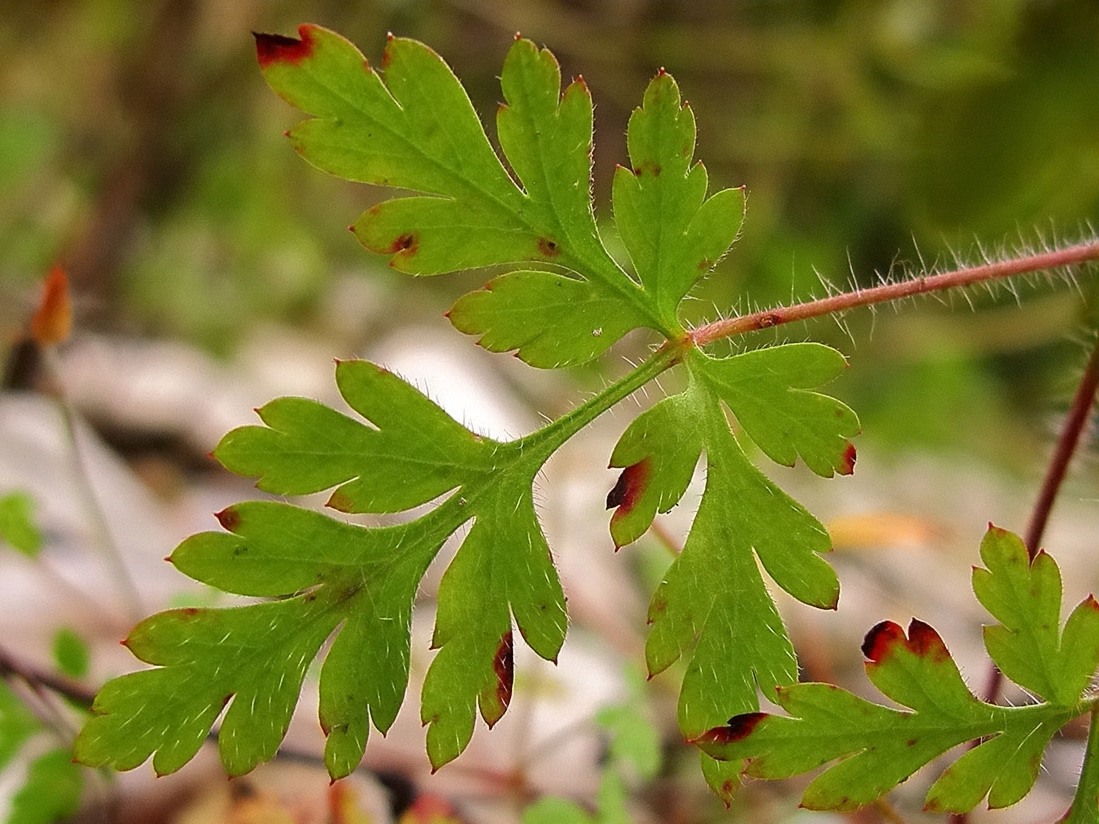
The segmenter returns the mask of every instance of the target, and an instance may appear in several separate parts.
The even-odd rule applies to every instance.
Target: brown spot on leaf
[[[549,237],[540,237],[537,242],[538,252],[544,257],[550,258],[558,256],[560,253],[557,243]]]
[[[697,270],[704,272],[708,271],[714,266],[714,262],[711,258],[703,257],[699,262],[697,266]]]
[[[230,506],[215,514],[215,516],[223,528],[231,532],[235,530],[241,522],[241,518],[239,513],[234,507]]]
[[[512,697],[514,674],[514,663],[513,632],[509,629],[502,637],[493,661],[493,669],[496,681],[489,701],[481,700],[482,717],[490,728],[502,717],[508,706]]]
[[[843,454],[841,463],[837,470],[841,475],[852,475],[854,470],[857,456],[855,445],[848,442]]]
[[[666,596],[662,594],[659,589],[651,599],[648,611],[647,623],[651,624],[655,622],[659,616],[666,612],[668,604]]]
[[[407,257],[415,254],[418,249],[418,237],[417,233],[410,231],[402,234],[393,241],[386,251],[391,254],[400,254]]]
[[[312,34],[312,27],[303,25],[298,28],[299,39],[273,34],[253,33],[256,42],[257,60],[262,70],[274,63],[285,63],[291,65],[298,65],[304,60],[312,56],[315,44]]]
[[[727,810],[732,808],[732,798],[739,786],[737,782],[731,779],[727,779],[722,782],[719,794]]]
[[[623,469],[615,485],[607,495],[606,504],[606,509],[619,508],[614,517],[621,517],[632,510],[648,482],[652,464],[651,458],[646,458],[641,461]]]
[[[715,727],[707,731],[692,741],[694,743],[729,744],[747,738],[762,720],[768,717],[768,713],[762,712],[750,712],[731,717],[726,726]]]

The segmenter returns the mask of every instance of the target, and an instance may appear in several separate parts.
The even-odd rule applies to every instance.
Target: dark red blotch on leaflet
[[[293,38],[275,34],[253,33],[256,43],[257,59],[261,69],[266,68],[273,63],[281,62],[296,65],[313,54],[314,42],[310,26],[302,25],[298,30],[300,39]]]
[[[606,509],[618,508],[624,513],[632,510],[646,485],[651,467],[651,459],[647,458],[623,469],[615,485],[607,495],[606,504]]]
[[[493,661],[493,668],[497,681],[496,693],[503,712],[509,706],[513,690],[514,672],[514,648],[512,631],[508,630],[502,638]]]
[[[893,621],[884,621],[874,626],[866,635],[861,648],[866,658],[875,663],[881,662],[897,645],[902,645],[914,654],[921,656],[945,657],[949,655],[939,634],[929,624],[914,618],[909,624],[907,639],[902,628]]]
[[[713,728],[702,734],[696,741],[718,744],[729,744],[744,739],[752,733],[760,722],[767,718],[769,714],[764,712],[750,712],[731,717],[727,725]]]

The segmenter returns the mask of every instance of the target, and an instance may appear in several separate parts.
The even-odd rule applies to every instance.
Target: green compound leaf
[[[702,451],[706,452],[706,483],[700,506],[683,550],[654,594],[648,611],[652,629],[645,649],[650,674],[658,673],[683,656],[690,656],[679,701],[679,725],[686,736],[694,738],[734,713],[758,709],[757,686],[772,694],[777,685],[796,681],[796,661],[792,646],[759,570],[759,563],[778,585],[803,602],[823,608],[835,608],[838,596],[838,578],[821,555],[832,548],[824,526],[759,472],[746,457],[726,421],[722,403],[750,410],[743,423],[752,436],[766,442],[787,417],[808,428],[815,414],[817,428],[827,433],[858,431],[854,415],[836,401],[807,393],[808,411],[797,391],[778,388],[777,368],[756,352],[719,361],[694,351],[686,358],[691,380],[685,393],[664,399],[633,422],[616,446],[610,465],[625,467],[607,505],[616,507],[610,527],[617,546],[630,542],[646,530],[657,511],[667,511],[681,499]],[[827,437],[800,448],[819,465],[833,466],[852,459],[850,445],[843,438]],[[774,400],[778,425],[752,417],[758,402],[741,401],[743,393],[757,391]],[[817,382],[831,378],[831,370],[815,369]],[[742,374],[756,375],[757,381],[737,381]],[[805,375],[795,373],[795,380],[805,386]],[[797,410],[797,415],[782,415],[786,408]]]
[[[29,765],[25,782],[12,797],[6,824],[51,824],[58,821],[67,820],[79,810],[84,781],[84,770],[73,762],[70,750],[58,748],[49,751],[35,758]]]
[[[630,330],[645,325],[672,339],[685,335],[676,310],[691,287],[717,263],[737,237],[744,213],[744,191],[730,188],[706,199],[707,175],[700,163],[691,164],[695,137],[693,115],[681,101],[673,78],[662,72],[653,80],[628,128],[632,171],[620,168],[614,184],[614,215],[637,276],[632,278],[607,251],[598,232],[591,198],[593,111],[590,93],[581,78],[562,89],[560,69],[552,54],[519,37],[506,57],[500,81],[505,101],[497,113],[497,133],[507,167],[493,150],[463,88],[440,57],[417,41],[390,37],[382,59],[382,77],[350,42],[323,28],[300,26],[298,39],[257,34],[257,51],[265,79],[282,98],[313,116],[289,132],[294,148],[317,167],[344,178],[423,193],[385,201],[367,210],[352,227],[366,249],[390,256],[390,266],[415,274],[432,274],[496,264],[534,263],[554,271],[518,271],[501,276],[456,302],[449,315],[453,324],[492,351],[512,351],[532,365],[553,369],[594,359]]]
[[[345,513],[416,513],[397,526],[367,528],[275,501],[238,504],[217,514],[224,531],[198,534],[181,543],[170,559],[184,574],[228,592],[274,600],[232,609],[171,610],[139,623],[126,643],[151,668],[107,682],[75,747],[83,763],[129,769],[152,757],[155,771],[168,773],[186,764],[218,721],[221,757],[230,773],[243,773],[274,754],[283,738],[311,661],[328,646],[320,674],[320,722],[326,734],[325,762],[333,778],[347,775],[362,759],[371,725],[384,734],[393,722],[408,686],[411,606],[420,580],[448,537],[466,531],[456,556],[442,576],[432,645],[437,651],[424,681],[420,711],[434,768],[456,757],[469,743],[478,712],[490,727],[506,712],[514,681],[514,629],[543,658],[555,660],[566,630],[565,598],[535,512],[532,484],[545,461],[580,428],[673,365],[686,364],[689,389],[656,405],[631,424],[611,458],[623,475],[608,497],[615,545],[629,544],[681,499],[704,453],[707,485],[685,549],[652,598],[646,659],[650,673],[687,661],[678,719],[685,734],[698,737],[735,713],[758,710],[757,687],[771,693],[797,676],[794,652],[759,570],[805,603],[832,609],[838,597],[837,576],[821,556],[831,548],[824,527],[751,465],[726,414],[772,459],[790,465],[800,456],[818,475],[851,472],[857,420],[847,407],[813,390],[843,369],[842,356],[808,343],[716,360],[698,351],[676,314],[682,299],[734,242],[744,214],[743,190],[707,194],[706,170],[694,160],[694,121],[670,75],[658,74],[629,125],[630,167],[615,173],[613,214],[634,274],[610,257],[600,237],[591,205],[592,101],[582,79],[561,90],[560,68],[550,53],[518,38],[505,59],[497,132],[504,159],[495,153],[460,83],[437,54],[416,41],[390,38],[378,71],[346,40],[317,26],[301,26],[298,38],[257,35],[257,53],[265,78],[277,94],[312,116],[288,133],[296,150],[317,167],[346,178],[417,193],[381,202],[361,215],[353,228],[359,240],[400,270],[425,275],[487,265],[523,265],[456,301],[450,321],[492,351],[511,351],[535,366],[556,367],[588,362],[635,327],[651,327],[667,340],[648,361],[592,399],[531,435],[506,443],[475,435],[398,377],[362,360],[337,363],[336,382],[354,416],[303,398],[280,398],[258,410],[263,424],[230,431],[214,452],[221,462],[276,496],[332,491],[327,506]],[[735,788],[732,770],[705,756],[705,777],[727,800]]]
[[[1059,632],[1062,586],[1058,566],[1048,554],[1039,551],[1031,563],[1022,540],[1006,530],[990,527],[982,542],[980,554],[988,569],[974,568],[973,589],[979,601],[1001,624],[984,627],[984,640],[990,656],[1002,672],[1015,683],[1054,704],[1072,707],[1079,699],[1099,661],[1099,604],[1090,596],[1078,605],[1066,622],[1063,635]]]
[[[282,503],[252,502],[230,507],[217,515],[226,532],[198,534],[181,543],[169,560],[191,577],[229,592],[282,599],[242,608],[172,610],[144,620],[126,641],[134,655],[157,668],[122,676],[104,686],[75,748],[83,763],[132,769],[153,754],[154,769],[161,774],[177,770],[192,757],[225,707],[219,737],[222,760],[231,774],[244,773],[275,753],[289,723],[307,667],[327,639],[334,639],[321,670],[320,719],[327,736],[326,763],[333,777],[347,775],[362,759],[370,722],[383,734],[393,722],[407,688],[411,607],[419,581],[446,538],[471,519],[474,523],[442,581],[434,644],[439,650],[425,682],[422,715],[428,725],[428,749],[435,767],[457,756],[470,740],[477,705],[490,727],[505,712],[512,688],[512,618],[528,644],[542,657],[555,659],[567,628],[563,594],[533,507],[532,479],[558,443],[546,437],[504,444],[470,434],[414,389],[373,364],[348,361],[336,366],[342,395],[373,427],[311,402],[274,402],[265,417],[280,428],[245,427],[229,433],[215,452],[229,468],[258,475],[267,489],[280,494],[314,492],[340,484],[333,501],[349,511],[391,511],[416,505],[453,489],[451,496],[426,515],[397,526],[367,529]],[[367,471],[379,464],[407,474],[407,489],[392,490]],[[411,427],[440,440],[420,455],[415,437],[402,457],[393,438],[405,437]],[[386,475],[392,486],[402,488],[404,475]],[[307,447],[331,426],[316,452]]]
[[[926,810],[957,813],[969,811],[986,797],[991,809],[1014,805],[1030,791],[1038,775],[1043,752],[1054,734],[1070,719],[1091,709],[1094,699],[1081,700],[1079,689],[1067,703],[1048,702],[1019,707],[1003,707],[982,702],[970,693],[939,635],[927,624],[913,619],[907,634],[894,622],[884,622],[871,630],[863,644],[869,680],[886,696],[912,711],[898,710],[874,704],[832,685],[809,683],[778,688],[775,701],[790,715],[744,712],[695,739],[706,755],[733,762],[747,758],[746,775],[769,779],[786,778],[840,759],[810,783],[801,801],[809,809],[851,810],[875,800],[946,751],[968,741],[983,740],[948,767],[927,792]],[[975,574],[983,603],[994,603],[997,617],[1008,615],[1008,624],[991,628],[1013,633],[1009,641],[996,641],[997,649],[1028,648],[1046,662],[1057,654],[1057,611],[1048,611],[1060,598],[1059,574],[1051,558],[1030,566],[1019,538],[992,527],[982,545],[982,557],[990,567]],[[1075,674],[1089,665],[1093,673],[1097,662],[1094,649],[1081,642],[1078,654],[1084,661],[1065,662],[1073,689],[1080,679]],[[1094,602],[1089,598],[1078,608],[1093,614]],[[1029,678],[1035,678],[1033,668],[1021,670]],[[1052,635],[1044,622],[1052,617]]]
[[[18,551],[30,557],[38,556],[43,544],[42,535],[34,520],[34,500],[24,492],[11,492],[0,497],[0,541],[6,542]]]
[[[22,785],[15,788],[5,822],[9,824],[45,824],[67,818],[78,810],[83,782],[83,768],[73,763],[71,750],[63,749],[51,749],[30,760]],[[47,732],[46,728],[5,682],[0,682],[0,772],[7,768],[31,740]]]

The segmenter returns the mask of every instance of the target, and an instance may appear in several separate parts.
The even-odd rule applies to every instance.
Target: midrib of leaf
[[[1004,628],[1013,633],[1022,633],[1038,656],[1041,666],[1041,672],[1050,694],[1043,697],[1051,701],[1059,700],[1060,684],[1054,675],[1058,669],[1060,654],[1060,632],[1057,616],[1048,637],[1052,643],[1047,643],[1037,631],[1043,628],[1032,623],[1024,609],[1014,610],[1016,614],[1012,616],[1020,625],[1014,628]],[[1025,605],[1035,597],[1028,587],[1021,587],[1017,584],[1032,581],[1035,573],[1033,561],[1021,579],[1008,575],[1007,580],[1017,604]],[[1061,580],[1058,575],[1058,587]]]

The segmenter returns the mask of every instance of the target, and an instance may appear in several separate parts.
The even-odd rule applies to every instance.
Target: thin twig
[[[62,383],[54,349],[48,346],[43,351],[44,364],[50,373],[54,396],[60,411],[66,437],[71,448],[70,454],[73,466],[73,478],[78,492],[82,498],[89,527],[92,531],[93,545],[100,550],[114,579],[130,622],[135,624],[145,613],[139,589],[125,562],[120,548],[114,539],[105,513],[93,485],[78,425],[78,415],[68,398]]]
[[[74,680],[50,671],[39,668],[22,660],[6,649],[0,646],[0,678],[9,681],[15,680],[22,681],[38,693],[47,690],[63,696],[75,704],[85,707],[91,706],[95,696],[95,691]]]

